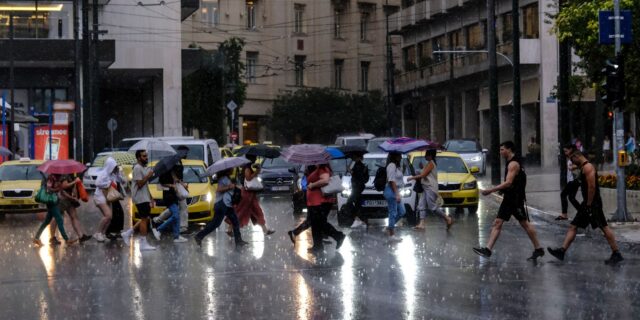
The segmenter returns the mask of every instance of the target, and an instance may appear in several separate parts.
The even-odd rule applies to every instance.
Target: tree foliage
[[[217,52],[199,69],[183,79],[183,126],[187,129],[196,129],[206,138],[213,138],[219,141],[225,141],[222,119],[227,119],[227,126],[230,120],[225,111],[227,102],[233,100],[241,107],[246,98],[246,84],[242,81],[245,67],[242,61],[242,52],[244,41],[238,38],[230,38],[219,45]]]
[[[269,118],[269,126],[279,140],[286,143],[333,143],[337,134],[363,132],[378,134],[383,133],[386,127],[386,113],[382,95],[378,90],[365,94],[348,94],[325,88],[313,88],[301,90],[278,97],[274,102]]]
[[[551,15],[555,20],[554,31],[560,40],[566,40],[570,42],[576,54],[581,60],[575,63],[575,67],[583,70],[586,74],[586,81],[593,84],[598,84],[604,80],[601,73],[607,59],[615,57],[613,45],[602,45],[598,44],[599,34],[598,11],[603,10],[613,10],[613,0],[565,0],[563,6],[556,15]],[[640,50],[640,10],[640,2],[636,0],[620,0],[620,10],[632,10],[632,33],[634,37],[632,43],[622,47],[622,53],[624,58],[623,65],[625,72],[625,81],[627,96],[627,108],[633,110],[637,110],[640,103],[640,58],[638,54]]]

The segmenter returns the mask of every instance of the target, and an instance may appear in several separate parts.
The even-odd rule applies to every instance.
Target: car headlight
[[[204,197],[205,201],[206,201],[210,203],[213,201],[213,194],[210,192],[208,192]]]
[[[402,188],[400,191],[400,195],[405,198],[410,196],[412,191],[412,188]]]
[[[463,190],[476,189],[477,187],[477,183],[476,181],[472,181],[470,182],[464,183],[462,188]]]
[[[262,178],[258,176],[258,178],[257,176],[258,181],[262,183],[263,181],[263,179]]]
[[[132,181],[132,173],[129,173],[128,176],[127,175],[129,181]]]
[[[471,158],[470,157],[470,161],[476,162],[477,161],[481,161],[482,159],[482,157],[480,156],[475,156]]]
[[[341,193],[342,196],[346,198],[350,196],[352,192],[351,188],[344,188],[342,192]]]

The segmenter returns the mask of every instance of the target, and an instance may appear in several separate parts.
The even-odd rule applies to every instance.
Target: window
[[[360,27],[360,40],[363,41],[367,41],[367,36],[369,24],[370,17],[370,13],[368,12],[362,12],[361,14]]]
[[[43,89],[39,88],[37,89],[33,89],[33,97],[32,104],[35,109],[35,113],[45,114],[49,114],[49,107],[53,102],[60,101],[67,101],[67,89],[55,89],[47,88]]]
[[[13,36],[17,39],[26,38],[49,39],[62,38],[70,38],[69,32],[64,27],[72,23],[71,6],[69,1],[39,1],[36,6],[36,1],[0,1],[0,6],[4,7],[0,11],[0,38],[10,38],[10,16],[13,15],[14,32]],[[35,8],[32,12],[29,8]],[[13,7],[23,7],[19,9]]]
[[[511,41],[513,36],[513,25],[512,14],[510,13],[506,13],[502,15],[502,43],[504,43],[508,41]]]
[[[416,51],[416,47],[412,45],[403,49],[403,54],[405,71],[413,70],[416,69],[417,65]]]
[[[304,33],[304,14],[305,6],[300,4],[295,4],[294,7],[294,33]]]
[[[461,29],[454,31],[451,34],[451,40],[452,48],[453,50],[457,50],[466,48],[463,35],[463,31],[464,30]]]
[[[256,69],[258,62],[258,52],[247,52],[246,55],[246,78],[248,83],[256,83]]]
[[[342,80],[343,80],[343,76],[344,60],[340,59],[336,59],[338,60],[334,60],[334,88],[337,89],[342,89],[343,85]]]
[[[535,39],[539,38],[539,25],[538,6],[537,2],[530,5],[526,6],[522,8],[523,24],[523,38],[528,39]]]
[[[433,63],[432,50],[432,46],[429,40],[422,42],[418,44],[418,51],[419,61],[420,67],[425,67]]]
[[[298,86],[304,86],[304,72],[306,56],[297,56],[299,55],[295,56],[295,85]]]
[[[368,91],[368,86],[369,72],[370,62],[368,61],[362,61],[360,64],[360,91]]]
[[[255,29],[256,25],[256,8],[254,2],[255,1],[248,1],[247,0],[246,5],[246,6],[247,28],[252,30]]]
[[[342,18],[343,12],[340,10],[336,10],[334,13],[334,38],[339,39],[343,38],[342,37]]]
[[[432,40],[432,50],[434,51],[445,50],[446,48],[446,35],[442,35],[437,37]],[[445,54],[435,54],[433,55],[434,59],[434,63],[435,61],[437,63],[445,60],[446,56]]]
[[[208,25],[213,26],[218,25],[219,19],[218,0],[202,0],[201,15],[201,21]]]
[[[472,50],[484,49],[485,45],[484,30],[484,23],[478,23],[468,27],[467,28],[468,41],[467,39],[468,46],[467,47]]]

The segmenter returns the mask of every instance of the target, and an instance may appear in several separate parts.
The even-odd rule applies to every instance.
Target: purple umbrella
[[[284,150],[281,154],[284,159],[289,162],[292,163],[307,165],[311,165],[324,164],[328,163],[332,156],[327,152],[325,147],[321,145],[315,144],[301,144],[299,145],[294,145]]]
[[[423,140],[419,140],[407,137],[399,137],[401,138],[396,138],[386,141],[379,146],[379,148],[386,152],[407,153],[415,150],[428,148],[430,145],[429,143]]]

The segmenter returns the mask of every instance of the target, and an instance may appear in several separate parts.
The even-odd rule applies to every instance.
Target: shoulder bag
[[[45,184],[43,184],[36,195],[34,200],[39,203],[41,203],[47,205],[54,205],[58,203],[58,197],[56,193],[48,192]]]
[[[121,200],[125,199],[124,198],[124,197],[117,189],[112,186],[111,186],[107,189],[102,189],[102,190],[105,195],[107,202],[113,202]]]
[[[328,184],[325,186],[321,188],[323,195],[332,195],[337,194],[343,191],[344,189],[342,185],[342,180],[339,175],[332,175],[330,179]]]
[[[175,186],[176,194],[179,200],[183,200],[188,198],[189,197],[189,193],[184,186],[180,183],[176,183],[176,188]]]
[[[264,189],[264,187],[263,185],[258,178],[259,177],[254,177],[254,179],[250,180],[244,180],[244,186],[246,190],[253,191],[259,191]]]

